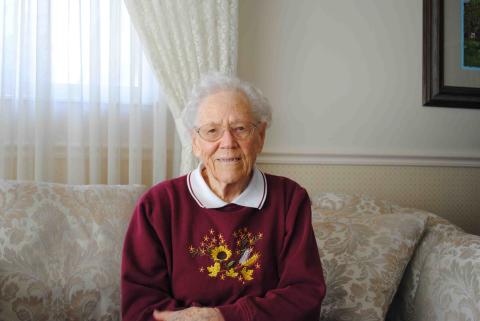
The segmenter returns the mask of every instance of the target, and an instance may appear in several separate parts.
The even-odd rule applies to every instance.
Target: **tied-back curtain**
[[[159,92],[159,86],[142,51],[141,46],[122,0],[0,0],[0,178],[62,182],[78,184],[93,183],[140,183],[149,184],[166,178],[166,108]]]
[[[182,147],[182,152],[180,172],[185,174],[195,166],[195,161],[191,151],[191,143],[190,134],[181,121],[181,114],[193,84],[198,80],[201,74],[212,71],[217,71],[230,74],[236,74],[238,37],[238,0],[124,0],[126,4],[133,23],[140,37],[147,56],[150,60],[155,74],[164,92],[166,101],[175,121],[176,127]]]

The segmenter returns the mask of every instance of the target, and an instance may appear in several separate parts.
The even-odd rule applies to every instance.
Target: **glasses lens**
[[[252,124],[248,123],[236,123],[231,126],[231,131],[232,133],[236,138],[243,139],[247,138],[252,132],[253,127],[254,128]]]
[[[212,125],[208,124],[210,125],[205,125],[201,127],[200,127],[198,132],[200,136],[204,139],[208,141],[214,141],[218,139],[223,135],[223,131],[224,131],[222,127],[217,125]]]

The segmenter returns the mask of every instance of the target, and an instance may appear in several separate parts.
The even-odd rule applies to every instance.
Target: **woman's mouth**
[[[217,162],[218,161],[222,163],[232,163],[239,162],[241,159],[241,157],[224,157],[222,158],[217,158]]]

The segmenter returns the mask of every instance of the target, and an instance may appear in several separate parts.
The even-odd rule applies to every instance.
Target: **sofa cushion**
[[[312,206],[313,212],[318,214],[321,210],[321,216],[336,216],[340,215],[343,217],[348,217],[350,216],[355,217],[359,215],[370,214],[388,214],[393,213],[395,206],[387,201],[380,200],[372,198],[366,195],[353,195],[337,193],[325,192],[324,193],[320,193],[312,197]]]
[[[313,225],[322,262],[327,285],[327,293],[322,305],[321,320],[384,320],[389,306],[392,300],[406,266],[425,228],[427,218],[421,215],[399,214],[392,213],[387,203],[373,200],[366,197],[324,194],[313,199]]]
[[[120,259],[124,234],[136,200],[145,189],[141,186],[79,186],[45,183],[0,181],[0,320],[119,320],[119,291]]]

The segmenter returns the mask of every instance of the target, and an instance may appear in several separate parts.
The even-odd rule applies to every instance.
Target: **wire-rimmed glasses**
[[[220,139],[224,135],[226,128],[225,126],[218,124],[206,124],[199,127],[194,128],[201,138],[205,140],[210,142],[214,142]],[[257,127],[257,124],[249,122],[236,122],[228,125],[228,129],[233,136],[237,139],[242,140],[246,139],[251,136],[251,135]]]

